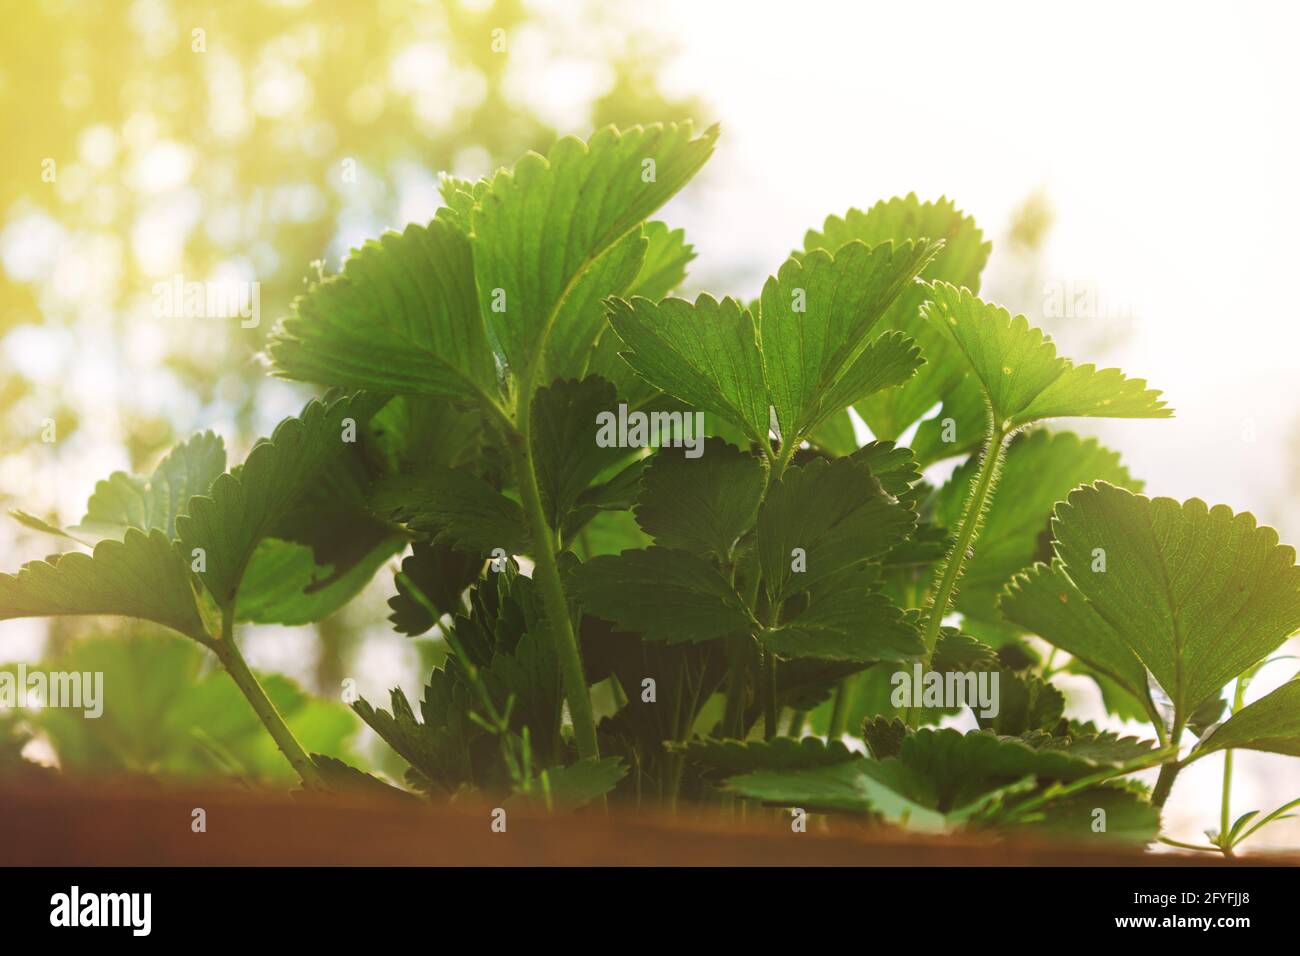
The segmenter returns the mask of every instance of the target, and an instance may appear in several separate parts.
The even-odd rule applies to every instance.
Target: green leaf
[[[979,732],[964,734],[952,729],[921,729],[904,737],[898,747],[898,755],[881,760],[861,759],[808,770],[753,773],[728,780],[727,788],[768,802],[813,808],[879,812],[891,820],[907,820],[914,826],[933,828],[967,820],[987,807],[991,799],[1032,778],[1069,781],[1086,775],[1107,764],[1083,747],[1071,754],[1069,740],[1054,748],[1036,748],[1021,740]]]
[[[986,718],[978,706],[970,706],[981,729],[991,730],[1000,735],[1018,736],[1030,731],[1053,729],[1060,721],[1064,710],[1065,698],[1055,687],[1032,674],[1020,674],[1007,669],[1000,669],[999,676],[997,714]]]
[[[767,441],[770,421],[767,391],[753,317],[729,297],[719,301],[702,294],[694,303],[672,298],[655,303],[643,298],[608,301],[608,320],[626,348],[618,354],[649,384],[694,407],[717,414],[740,429],[749,440],[761,444]]]
[[[1078,844],[1097,842],[1144,845],[1155,840],[1159,833],[1160,813],[1142,794],[1123,786],[1110,785],[1090,788],[1055,799],[1016,821],[1017,834],[1043,837]],[[1097,816],[1097,810],[1104,811],[1104,817]],[[1104,821],[1104,829],[1096,829]]]
[[[881,593],[840,583],[837,576],[835,587],[814,588],[809,605],[788,621],[762,630],[758,635],[761,645],[782,657],[864,662],[884,660],[902,661],[924,654],[924,645],[916,626]]]
[[[425,633],[445,614],[451,614],[461,609],[463,593],[478,578],[484,563],[481,556],[455,550],[443,544],[417,541],[394,577],[397,593],[387,601],[391,611],[389,619],[399,633],[414,636]]]
[[[885,242],[943,240],[943,247],[920,273],[926,281],[941,280],[978,292],[980,274],[992,249],[971,217],[966,216],[948,199],[922,203],[913,193],[905,197],[880,202],[865,212],[853,208],[843,217],[828,217],[821,231],[809,230],[803,246],[807,253],[817,249],[832,252],[854,239],[872,246]],[[894,440],[940,400],[945,400],[965,377],[968,368],[960,352],[943,333],[922,319],[919,312],[929,287],[917,284],[902,291],[880,323],[882,328],[902,331],[916,341],[926,362],[915,377],[854,404],[876,437]]]
[[[0,619],[69,615],[116,615],[152,621],[205,643],[209,638],[198,608],[189,569],[171,541],[158,528],[147,533],[133,528],[127,530],[122,541],[107,539],[96,545],[91,555],[73,552],[26,564],[16,575],[0,574]]]
[[[864,461],[849,458],[829,462],[822,458],[789,469],[770,487],[759,513],[758,534],[761,564],[769,595],[774,602],[806,589],[827,576],[861,562],[880,557],[908,535],[916,525],[916,514],[887,494]],[[794,571],[795,549],[802,549],[807,569]]]
[[[537,390],[532,404],[530,436],[533,463],[548,523],[554,529],[559,529],[581,495],[602,471],[626,457],[629,452],[616,444],[603,447],[597,440],[599,416],[603,413],[617,414],[618,398],[612,384],[601,378],[593,376],[580,380],[561,380]]]
[[[762,289],[758,325],[765,376],[783,440],[797,442],[824,419],[881,388],[906,381],[921,363],[914,343],[901,333],[888,334],[869,344],[869,332],[932,257],[938,247],[926,242],[883,243],[872,248],[856,240],[838,249],[833,256],[820,250],[787,261]]]
[[[412,530],[431,535],[434,541],[467,552],[484,554],[500,548],[510,555],[528,550],[527,523],[520,506],[468,469],[431,466],[418,475],[389,478],[376,483],[372,500],[375,510],[405,522]]]
[[[762,770],[793,770],[832,765],[857,759],[857,755],[838,740],[827,741],[817,737],[806,737],[799,740],[779,736],[769,741],[705,738],[692,740],[674,748],[684,752],[691,761],[698,763],[723,776],[730,776]]]
[[[281,321],[267,348],[278,374],[296,380],[386,393],[462,397],[470,392],[492,401],[498,396],[496,366],[479,310],[470,240],[460,228],[441,217],[424,226],[412,224],[402,233],[391,232],[352,251],[341,272],[314,284],[293,304],[293,315]]]
[[[198,647],[167,634],[149,630],[124,641],[119,635],[93,636],[75,643],[61,656],[45,663],[51,669],[103,676],[103,714],[87,720],[78,709],[44,708],[30,714],[54,748],[64,771],[70,774],[136,773],[196,779],[219,775],[240,777],[245,782],[288,784],[297,778],[229,676],[210,666],[212,658]],[[356,719],[340,702],[313,698],[281,675],[258,675],[269,698],[304,747],[349,756],[347,743],[359,729]]]
[[[1056,354],[1055,345],[1038,329],[1030,326],[1024,316],[1012,317],[1004,308],[982,301],[966,290],[938,281],[931,286],[931,300],[922,307],[923,314],[948,333],[962,351],[984,391],[997,422],[1007,428],[1049,418],[1079,416],[1157,418],[1173,416],[1155,390],[1148,390],[1144,380],[1128,379],[1117,369],[1098,370],[1092,365],[1077,366]]]
[[[1244,707],[1209,733],[1196,748],[1196,754],[1208,754],[1217,750],[1246,749],[1300,756],[1300,680],[1293,679],[1255,702]]]
[[[575,569],[570,579],[570,592],[589,613],[616,624],[620,630],[643,635],[647,639],[676,643],[705,641],[752,629],[754,622],[734,589],[712,564],[687,552],[653,547],[643,550],[598,556]]]
[[[79,526],[71,529],[73,536],[99,539],[110,537],[121,540],[128,526],[143,530],[160,529],[170,538],[176,538],[176,518],[184,513],[192,496],[206,494],[212,483],[226,468],[225,448],[221,438],[210,432],[204,432],[175,447],[159,464],[147,479],[119,472],[97,483]]]
[[[730,561],[735,543],[754,523],[763,489],[764,478],[762,461],[714,437],[705,441],[698,458],[691,458],[681,449],[661,449],[652,459],[642,478],[642,489],[635,508],[636,522],[661,546],[715,557],[724,564]]]
[[[405,541],[394,535],[338,575],[332,567],[318,564],[309,546],[273,538],[263,539],[257,546],[241,581],[236,604],[239,619],[258,623],[299,626],[320,621],[336,612],[358,594],[387,560],[404,547]]]
[[[628,768],[619,757],[588,758],[567,766],[549,769],[545,772],[550,803],[553,809],[571,810],[580,808],[609,793],[628,772]],[[545,805],[544,792],[539,781],[533,781],[534,790],[528,795],[518,794],[507,804],[531,803],[535,805]]]
[[[1006,616],[1114,678],[1142,700],[1147,670],[1167,693],[1179,719],[1184,720],[1229,681],[1272,651],[1300,626],[1300,573],[1293,548],[1280,545],[1274,529],[1256,526],[1254,516],[1191,499],[1181,504],[1169,498],[1149,499],[1104,483],[1075,490],[1058,508],[1053,524],[1056,558],[1050,569],[1040,565],[1014,580],[1001,604]]]
[[[989,433],[990,411],[981,386],[975,376],[967,376],[947,394],[937,414],[921,422],[911,444],[919,466],[923,468],[942,460],[971,452],[979,448]],[[964,365],[966,359],[957,354]]]
[[[366,451],[380,473],[389,475],[418,473],[429,466],[454,467],[475,462],[482,452],[483,416],[477,410],[463,410],[451,399],[438,396],[396,396],[370,418],[366,432]]]
[[[657,300],[667,297],[685,281],[688,265],[696,256],[693,246],[685,241],[684,229],[671,230],[661,221],[650,221],[643,224],[642,233],[647,243],[645,256],[640,269],[627,294]]]
[[[192,555],[201,548],[206,569],[198,573],[220,606],[227,607],[234,603],[242,577],[258,543],[272,532],[312,482],[320,480],[336,457],[351,447],[344,439],[349,421],[359,429],[379,405],[372,397],[340,398],[327,405],[316,400],[309,403],[299,417],[283,420],[269,439],[260,439],[238,471],[218,476],[206,495],[191,498],[188,514],[179,517],[176,524],[183,554]]]
[[[850,455],[859,448],[852,419],[846,410],[844,413],[830,416],[812,431],[807,438],[810,443],[833,457],[838,457]]]
[[[998,594],[1015,573],[1032,565],[1050,538],[1049,526],[1054,506],[1078,486],[1100,479],[1134,491],[1141,491],[1141,482],[1132,479],[1116,453],[1101,446],[1095,439],[1083,439],[1070,432],[1052,433],[1041,429],[1019,436],[1010,443],[998,481],[998,492],[988,510],[974,553],[968,560],[955,606],[963,615],[992,623],[1003,622],[996,606]],[[934,508],[935,522],[950,528],[958,523],[980,464],[974,458],[957,469],[938,494]]]
[[[622,133],[610,127],[597,132],[587,144],[571,136],[560,139],[545,157],[529,152],[511,170],[498,172],[471,212],[474,268],[481,308],[508,366],[518,375],[531,368],[544,351],[550,378],[573,374],[578,370],[567,364],[574,356],[585,355],[601,329],[600,310],[590,307],[602,298],[622,293],[638,275],[647,245],[638,226],[684,186],[710,156],[717,133],[716,126],[695,138],[690,123],[635,127]],[[504,295],[504,308],[493,309]]]

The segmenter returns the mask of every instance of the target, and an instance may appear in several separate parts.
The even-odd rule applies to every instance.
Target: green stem
[[[233,638],[234,608],[225,608],[222,613],[222,632],[220,640],[210,644],[226,670],[250,704],[280,750],[296,771],[307,789],[322,790],[328,789],[317,768],[289,729],[254,675],[248,667]]]
[[[745,733],[744,726],[745,698],[748,650],[746,636],[728,638],[727,642],[728,664],[728,682],[723,732],[725,736],[736,739],[744,738]]]
[[[947,613],[970,550],[976,541],[1000,467],[1006,432],[995,423],[991,428],[975,483],[959,521],[958,534],[930,603],[924,631],[925,653],[924,664],[927,668],[937,644],[943,619]]]
[[[580,653],[558,567],[551,530],[547,522],[533,463],[529,441],[526,402],[521,402],[519,432],[510,440],[511,452],[524,510],[528,518],[535,563],[534,578],[541,587],[547,619],[550,623],[562,669],[565,689],[580,759],[599,758],[599,750],[593,711]]]
[[[844,677],[837,688],[832,710],[828,732],[828,739],[833,740],[843,737],[846,733],[849,714],[856,692],[856,680],[860,675],[855,674]]]
[[[1232,844],[1227,841],[1231,824],[1231,815],[1230,811],[1233,768],[1233,750],[1230,748],[1225,751],[1221,799],[1221,823],[1219,835],[1219,843],[1225,854],[1232,855]],[[1238,677],[1236,684],[1230,716],[1237,713],[1243,706],[1245,690],[1250,681],[1250,670]]]
[[[763,650],[765,681],[764,695],[765,701],[764,736],[765,740],[771,740],[776,736],[777,730],[778,710],[776,696],[776,656],[771,650]]]
[[[1153,806],[1162,809],[1169,796],[1174,782],[1183,765],[1176,760],[1162,764],[1151,799]]]

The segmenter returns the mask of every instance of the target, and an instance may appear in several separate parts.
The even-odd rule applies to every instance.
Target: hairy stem
[[[562,669],[565,688],[580,758],[599,758],[599,750],[593,711],[578,644],[573,628],[567,600],[559,573],[552,532],[547,522],[534,467],[528,437],[527,412],[521,409],[520,430],[510,443],[512,458],[519,486],[523,508],[528,518],[535,563],[534,576],[541,588],[546,615],[551,627]]]
[[[924,665],[928,665],[937,644],[943,619],[947,613],[958,581],[962,575],[968,555],[976,540],[994,488],[1002,460],[1005,431],[995,423],[991,428],[975,482],[960,519],[955,543],[945,562],[942,574],[929,603],[924,632],[925,652]]]
[[[233,638],[234,608],[225,608],[222,613],[222,632],[220,640],[210,643],[224,667],[248,701],[277,746],[298,774],[304,786],[312,790],[327,790],[319,771],[294,736],[256,678],[248,667]]]

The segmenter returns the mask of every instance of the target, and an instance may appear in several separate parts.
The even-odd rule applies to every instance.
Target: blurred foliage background
[[[700,101],[661,92],[655,77],[670,38],[630,27],[620,9],[589,0],[557,7],[512,0],[341,3],[304,0],[109,0],[2,0],[0,9],[0,131],[6,175],[0,178],[0,506],[25,508],[51,520],[77,517],[95,480],[116,469],[147,473],[167,448],[196,430],[211,427],[224,437],[233,459],[305,399],[300,388],[269,378],[258,356],[265,336],[314,269],[336,270],[347,250],[365,239],[435,214],[439,171],[476,178],[565,133],[685,118],[712,120]],[[139,695],[130,714],[119,712],[90,739],[79,722],[48,711],[36,721],[41,738],[65,762],[123,772],[158,770],[182,774],[226,768],[240,778],[281,774],[243,727],[214,732],[207,716],[227,708],[251,719],[200,652],[126,622],[62,620],[0,623],[0,660],[37,659],[81,665],[88,654],[115,686]],[[380,572],[373,595],[316,628],[248,636],[253,664],[288,672],[318,693],[337,699],[340,681],[369,634],[393,638],[399,660],[370,660],[364,692],[382,694],[395,673],[421,679],[383,620],[391,575]],[[155,318],[153,287],[177,277],[259,283],[261,322],[250,329],[235,319]],[[52,545],[6,519],[0,535],[0,560],[6,570],[44,554]],[[297,726],[333,754],[342,750],[337,713],[294,703]],[[24,740],[11,713],[0,731],[0,769]],[[194,691],[188,707],[208,708],[207,715],[175,710],[168,681]],[[158,654],[119,649],[103,637],[124,631]],[[275,685],[287,707],[295,691]]]

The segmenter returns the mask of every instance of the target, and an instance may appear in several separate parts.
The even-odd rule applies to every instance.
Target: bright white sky
[[[668,82],[704,94],[723,123],[723,137],[705,183],[696,185],[668,214],[697,244],[696,274],[748,278],[749,288],[827,215],[907,191],[954,197],[997,241],[1017,203],[1041,186],[1057,213],[1045,264],[1049,280],[1094,282],[1108,299],[1130,305],[1137,318],[1129,341],[1104,359],[1164,390],[1178,414],[1173,422],[1107,424],[1105,434],[1154,493],[1210,499],[1257,510],[1263,519],[1300,538],[1300,511],[1284,470],[1285,445],[1300,419],[1293,393],[1300,362],[1300,298],[1285,294],[1298,258],[1300,211],[1300,61],[1293,46],[1300,31],[1300,5],[1277,3],[970,3],[710,2],[671,0],[648,14],[683,46]]]

